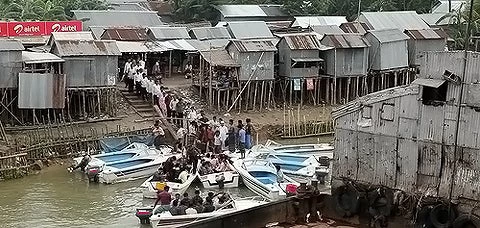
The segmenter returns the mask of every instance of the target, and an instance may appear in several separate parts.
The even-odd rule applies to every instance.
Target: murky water
[[[145,206],[153,205],[154,200],[143,199],[141,191],[138,187],[144,180],[139,180],[111,185],[88,183],[85,176],[78,172],[70,173],[66,171],[66,166],[54,166],[46,169],[37,175],[33,175],[20,179],[0,182],[0,227],[13,228],[34,227],[38,228],[61,227],[79,227],[83,228],[98,227],[116,228],[129,227],[142,227],[135,216],[135,208]],[[281,143],[306,143],[329,142],[332,138],[326,137],[318,140],[314,138],[295,140],[282,140]],[[240,197],[253,196],[254,194],[244,187],[227,190],[234,196]],[[190,191],[202,183],[196,182],[191,186]]]

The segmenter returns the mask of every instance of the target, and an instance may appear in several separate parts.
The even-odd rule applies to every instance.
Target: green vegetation
[[[22,21],[35,20],[44,20],[48,21],[55,20],[67,20],[73,15],[70,10],[80,10],[107,9],[108,5],[104,1],[98,0],[0,0],[0,19],[5,20],[5,19]]]

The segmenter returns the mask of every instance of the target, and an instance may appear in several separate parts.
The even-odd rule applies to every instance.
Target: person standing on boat
[[[154,145],[158,150],[160,145],[164,144],[165,133],[163,129],[160,125],[160,121],[158,120],[157,119],[154,125],[152,133],[153,133],[154,137]]]
[[[253,142],[252,138],[252,134],[254,131],[253,124],[252,126],[251,119],[247,118],[246,121],[246,125],[245,129],[246,133],[246,139],[245,148],[247,149],[251,149]]]
[[[277,171],[277,182],[279,183],[283,183],[284,181],[284,175],[282,171],[281,172],[281,167],[278,165],[275,166],[275,167]]]
[[[245,158],[245,152],[246,134],[245,127],[243,125],[239,125],[238,138],[239,146],[239,150],[242,159]]]
[[[164,211],[169,211],[171,206],[170,205],[172,198],[171,194],[167,191],[169,191],[169,186],[165,186],[163,191],[160,191],[160,189],[157,193],[157,199],[154,205],[154,209],[159,202],[161,206],[156,210],[155,210],[154,214],[162,213]]]

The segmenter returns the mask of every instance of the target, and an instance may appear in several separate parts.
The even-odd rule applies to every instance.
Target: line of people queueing
[[[169,192],[170,188],[167,186],[165,186],[163,191],[158,191],[157,195],[157,199],[155,203],[154,208],[159,204],[161,205],[154,211],[154,214],[158,214],[168,210],[172,215],[182,215],[202,213],[207,213],[212,212],[220,208],[224,207],[231,197],[225,193],[220,193],[214,194],[213,192],[209,192],[205,200],[200,196],[200,191],[197,189],[194,196],[190,198],[188,193],[184,193],[182,198],[180,194],[176,193],[173,199],[171,193]]]

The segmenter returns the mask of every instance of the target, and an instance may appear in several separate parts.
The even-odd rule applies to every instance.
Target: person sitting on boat
[[[71,172],[79,168],[80,168],[82,172],[85,172],[85,168],[86,168],[88,164],[91,160],[92,159],[89,153],[86,153],[82,159],[80,163],[72,168],[69,169],[70,173]]]
[[[154,205],[154,209],[159,202],[161,206],[156,210],[155,210],[154,214],[162,213],[164,211],[169,211],[171,206],[170,205],[170,204],[172,200],[171,194],[167,191],[169,191],[169,186],[165,186],[163,191],[159,191],[157,194],[157,199]]]
[[[174,156],[172,156],[165,161],[163,165],[163,173],[167,174],[166,175],[167,180],[174,180],[175,176],[174,167],[174,162],[176,161],[176,157]]]
[[[188,195],[186,192],[184,195],[184,200],[183,198],[180,202],[180,204],[177,208],[176,214],[179,215],[186,215],[186,210],[188,209],[189,203]],[[185,201],[185,194],[187,195],[187,199]]]
[[[218,197],[218,201],[214,203],[215,209],[216,210],[217,210],[223,206],[224,206],[227,200],[227,196],[226,198],[225,194],[222,194],[222,195]]]
[[[178,178],[181,182],[182,183],[186,183],[188,180],[188,171],[185,169],[183,169],[180,173],[178,177]]]
[[[200,175],[207,175],[213,173],[213,171],[211,165],[209,161],[204,161],[202,164],[202,165],[200,169]]]
[[[191,201],[189,195],[188,197],[188,193],[184,193],[183,196],[183,197],[180,202],[180,205],[184,205],[188,207],[189,206]]]
[[[181,199],[181,195],[178,193],[176,193],[173,200],[172,200],[170,204],[172,208],[175,203],[177,207],[180,203]]]
[[[192,197],[191,202],[192,207],[198,212],[202,212],[203,210],[203,200],[201,196],[200,195],[200,190],[196,189],[195,191],[195,195],[196,196]]]
[[[179,207],[180,201],[178,200],[173,200],[171,204],[171,206],[169,211],[171,214],[172,215],[179,215]],[[180,198],[180,194],[175,194],[178,195]]]
[[[284,181],[284,175],[282,171],[280,166],[278,165],[275,166],[275,167],[277,171],[277,182],[279,183],[283,183]]]
[[[163,174],[163,170],[164,169],[160,168],[153,174],[152,180],[150,181],[155,182],[164,182],[165,180],[165,175]]]
[[[203,211],[201,212],[206,213],[207,213],[215,211],[215,206],[213,204],[213,197],[211,198],[207,197],[203,206]],[[213,196],[213,193],[212,194]]]
[[[222,154],[220,156],[219,154],[218,164],[216,170],[215,168],[216,172],[225,172],[230,170],[230,169],[227,163],[226,156]]]
[[[209,162],[211,165],[211,157],[210,153],[207,153],[203,159],[205,162]]]

